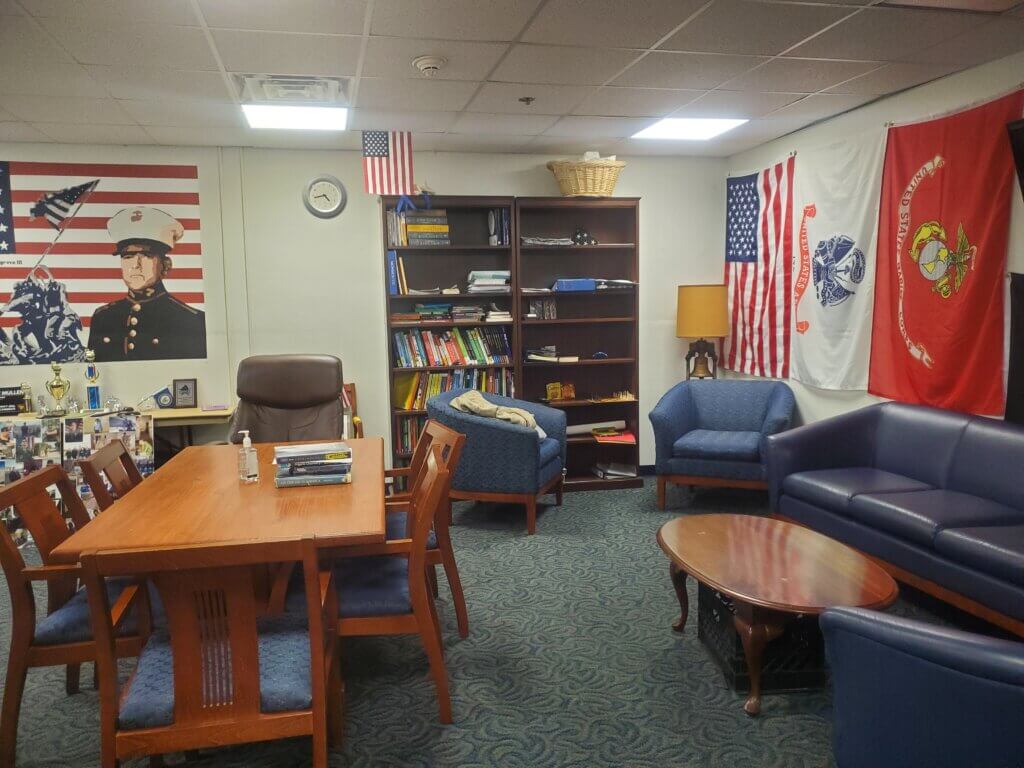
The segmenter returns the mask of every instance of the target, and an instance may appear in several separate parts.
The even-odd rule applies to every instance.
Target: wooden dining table
[[[258,482],[246,484],[238,479],[238,445],[195,446],[184,449],[147,479],[51,551],[52,563],[77,563],[85,552],[135,549],[160,550],[196,546],[265,545],[276,561],[301,560],[301,540],[312,536],[332,547],[385,542],[385,515],[383,438],[347,439],[353,454],[352,480],[350,484],[275,489],[274,444],[256,444],[260,467]]]

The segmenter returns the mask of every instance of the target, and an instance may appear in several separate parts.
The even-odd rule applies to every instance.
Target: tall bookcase
[[[598,241],[598,245],[527,246],[516,240],[516,321],[519,325],[519,396],[527,400],[544,401],[548,382],[573,383],[576,397],[547,403],[566,412],[568,425],[623,420],[634,435],[639,436],[638,301],[639,285],[582,292],[524,293],[522,288],[548,288],[559,278],[585,278],[622,279],[638,283],[638,230],[639,198],[517,198],[515,223],[519,237],[567,237],[580,227]],[[590,434],[568,437],[566,491],[642,486],[642,478],[600,479],[590,472],[599,461],[639,465],[639,440],[634,444],[599,444]],[[554,363],[525,361],[526,350],[555,344],[559,356],[579,356],[579,362]],[[524,319],[531,301],[548,300],[554,303],[556,318]],[[627,389],[635,396],[632,401],[593,401]],[[594,353],[604,353],[607,357],[593,358]]]
[[[443,372],[469,369],[508,372],[518,398],[546,403],[547,383],[573,383],[576,397],[547,403],[566,412],[569,425],[622,420],[639,441],[638,313],[639,286],[579,292],[529,293],[522,288],[548,288],[559,278],[592,278],[638,280],[638,198],[604,198],[598,199],[441,196],[432,198],[431,208],[446,210],[450,237],[450,246],[389,246],[387,213],[399,203],[398,197],[381,197],[381,220],[384,260],[393,466],[407,465],[411,452],[401,449],[399,437],[408,423],[415,425],[425,420],[425,409],[406,410],[396,396],[396,379],[412,372]],[[509,365],[403,367],[393,344],[394,331],[417,331],[478,327],[503,328],[513,353]],[[591,473],[591,466],[604,461],[639,466],[639,444],[601,444],[588,434],[568,438],[566,491],[641,486],[642,478],[602,479]],[[410,312],[417,303],[493,304],[513,315],[510,323],[415,320],[395,321],[394,314]],[[390,295],[387,278],[389,249],[402,257],[408,286],[421,289],[459,285],[460,293],[435,295]],[[465,292],[470,270],[510,270],[511,292],[493,295]],[[586,229],[600,244],[580,246],[522,246],[519,236],[568,237],[578,228]],[[496,209],[509,212],[509,245],[489,246],[488,212]],[[547,363],[525,362],[526,350],[554,344],[560,355],[579,355],[579,362]],[[526,319],[531,300],[553,301],[557,317]],[[632,392],[634,400],[594,402],[623,390]]]
[[[517,352],[514,322],[498,324],[480,321],[430,320],[394,321],[394,314],[410,313],[417,303],[447,303],[491,306],[512,311],[515,290],[514,245],[516,239],[513,197],[437,196],[431,199],[431,209],[446,211],[450,245],[398,246],[389,244],[388,211],[394,211],[399,203],[399,197],[385,196],[381,198],[381,218],[385,260],[384,292],[387,309],[387,339],[389,367],[389,388],[393,467],[407,465],[412,451],[402,448],[399,439],[405,429],[414,440],[427,412],[423,409],[403,409],[404,403],[397,402],[395,387],[396,378],[415,373],[441,373],[478,370],[490,376],[510,376],[518,394],[514,363]],[[497,329],[504,332],[510,343],[511,361],[502,365],[430,365],[419,367],[404,367],[395,350],[394,335],[396,331],[423,331],[446,332],[454,329],[464,332],[474,329]],[[388,251],[394,251],[401,257],[408,286],[414,289],[459,287],[459,293],[423,295],[392,295],[389,290],[388,269]],[[509,293],[484,294],[467,292],[467,276],[471,270],[508,270],[511,274],[512,286]],[[507,245],[490,245],[488,214],[492,211],[503,212],[509,224]]]

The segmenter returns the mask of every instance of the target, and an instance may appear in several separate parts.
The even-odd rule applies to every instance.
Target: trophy
[[[61,366],[55,362],[51,362],[51,368],[54,374],[54,378],[46,382],[45,386],[49,394],[54,398],[55,404],[54,408],[47,413],[51,416],[63,416],[66,412],[63,403],[63,399],[69,392],[71,384],[69,380],[61,376]]]
[[[23,398],[23,412],[29,414],[34,411],[34,407],[31,387],[27,382],[21,383],[21,390]]]
[[[91,349],[85,349],[85,356],[86,366],[85,373],[85,377],[88,383],[86,388],[87,394],[87,409],[91,411],[100,410],[102,406],[100,391],[98,384],[99,375],[97,367],[95,363],[95,352]]]

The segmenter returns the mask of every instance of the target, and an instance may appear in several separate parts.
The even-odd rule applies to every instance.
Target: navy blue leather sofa
[[[772,512],[780,516],[801,523],[883,561],[894,577],[1020,635],[1024,635],[1024,428],[1001,421],[917,406],[886,402],[767,438],[767,465]]]
[[[834,689],[833,750],[838,768],[1010,768],[1021,765],[1024,750],[1024,644],[975,635],[866,610],[841,608],[826,611],[820,618]]]

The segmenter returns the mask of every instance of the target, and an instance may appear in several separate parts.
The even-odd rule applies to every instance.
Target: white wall
[[[342,358],[346,380],[357,383],[360,412],[368,433],[389,435],[385,312],[378,198],[363,194],[360,155],[351,151],[93,147],[60,145],[0,144],[0,159],[160,163],[196,163],[199,167],[209,354],[208,360],[102,364],[103,389],[130,403],[181,376],[197,376],[201,403],[232,402],[236,363],[249,354],[322,351]],[[701,158],[628,158],[616,194],[640,197],[640,399],[642,464],[654,463],[653,440],[646,415],[663,392],[682,377],[685,345],[674,336],[675,285],[720,280],[724,229],[725,160]],[[416,177],[440,194],[557,195],[558,189],[545,165],[548,156],[416,152]],[[301,192],[310,178],[321,173],[335,174],[349,189],[349,205],[341,217],[324,221],[309,215],[301,203]],[[0,368],[0,384],[30,383],[41,394],[49,367]],[[82,396],[82,365],[68,365],[65,372]],[[202,439],[220,439],[222,428],[202,432]]]
[[[746,173],[763,168],[796,150],[799,173],[799,151],[828,144],[867,130],[875,131],[887,122],[909,122],[943,114],[974,103],[1006,93],[1024,82],[1024,53],[1020,53],[933,82],[884,99],[729,158],[726,171],[735,174]],[[800,418],[807,423],[882,400],[865,392],[838,392],[818,389],[790,380],[795,395]],[[1024,204],[1015,180],[1007,267],[1010,271],[1024,272]],[[724,257],[718,257],[716,263],[720,266]]]

